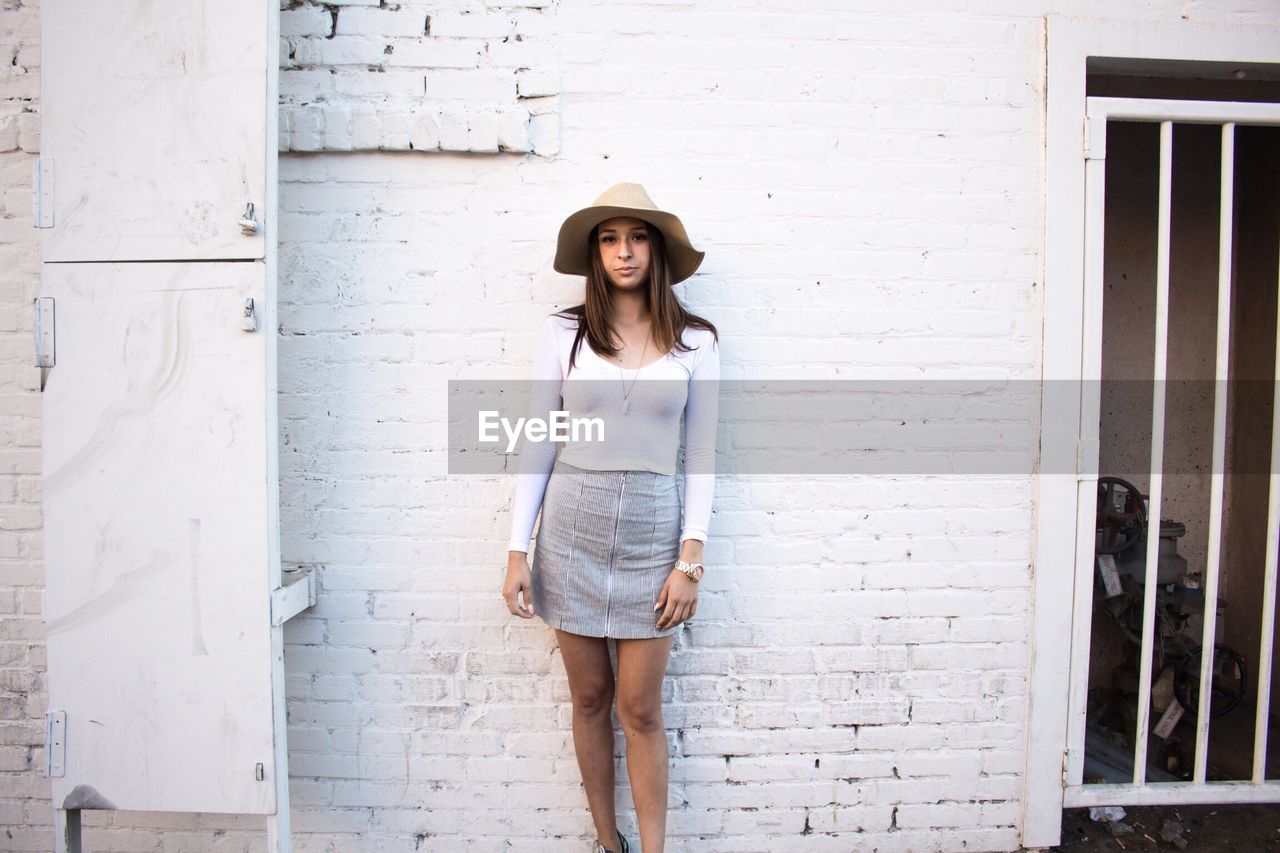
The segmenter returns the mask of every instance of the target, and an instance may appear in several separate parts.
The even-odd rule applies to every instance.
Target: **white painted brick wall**
[[[557,154],[560,87],[559,54],[555,43],[557,4],[548,0],[444,3],[295,0],[281,0],[280,151],[364,151],[393,150]]]
[[[446,380],[526,376],[540,318],[579,297],[581,284],[550,269],[560,219],[614,181],[637,180],[683,217],[708,260],[681,295],[721,327],[726,376],[997,372],[1032,377],[1039,367],[1043,66],[1042,13],[1280,24],[1270,0],[1029,3],[1011,0],[922,0],[910,17],[895,3],[672,3],[328,1],[283,3],[280,382],[283,557],[316,569],[319,604],[288,625],[286,659],[295,851],[391,851],[586,850],[592,833],[571,742],[567,682],[549,628],[509,617],[500,598],[512,487],[508,480],[444,476]],[[719,481],[699,614],[674,648],[663,698],[672,751],[671,851],[1017,850],[1026,722],[1032,483],[856,477],[820,482],[765,477]],[[38,137],[39,10],[16,1],[0,9],[0,174],[0,254],[7,280],[0,311],[0,848],[51,851],[49,788],[42,776],[44,707],[38,379],[28,366],[39,271],[29,183]],[[123,851],[264,849],[260,818],[86,812],[86,849]],[[636,839],[624,764],[619,764],[621,825]],[[386,152],[434,151],[428,160]]]
[[[40,566],[41,488],[39,370],[29,366],[33,348],[31,302],[39,290],[39,255],[32,225],[31,175],[35,152],[39,150],[39,22],[38,9],[11,3],[0,8],[0,195],[0,267],[5,285],[0,291],[0,849],[27,850],[51,849],[52,834],[35,829],[50,816],[48,786],[37,768],[43,768],[43,718],[45,707],[44,625],[41,616],[43,573]]]

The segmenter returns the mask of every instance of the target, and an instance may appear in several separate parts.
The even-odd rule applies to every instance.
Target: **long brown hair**
[[[708,329],[718,343],[718,331],[710,321],[686,310],[676,296],[672,288],[670,263],[662,230],[645,221],[646,233],[651,244],[649,273],[646,288],[646,301],[651,323],[651,333],[660,352],[665,353],[674,348],[682,352],[692,351],[693,347],[685,345],[682,339],[685,327]],[[587,236],[590,265],[586,279],[585,302],[557,312],[559,316],[578,319],[578,328],[571,351],[570,370],[575,366],[577,353],[584,335],[595,352],[606,357],[616,356],[620,350],[612,344],[614,334],[612,289],[601,259],[597,241],[599,228],[598,223]]]

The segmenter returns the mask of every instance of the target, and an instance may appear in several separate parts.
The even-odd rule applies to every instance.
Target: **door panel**
[[[43,294],[55,300],[56,360],[43,392],[46,598],[50,708],[66,712],[65,776],[52,778],[54,808],[73,808],[88,796],[100,807],[145,810],[269,813],[274,811],[268,507],[273,481],[267,465],[265,335],[240,328],[245,298],[264,299],[262,264],[46,264]]]
[[[41,229],[44,261],[262,259],[265,245],[262,233],[244,235],[238,223],[250,201],[261,225],[266,204],[267,74],[277,72],[269,61],[269,5],[261,0],[179,0],[156,3],[134,0],[46,0],[42,4],[42,180],[53,179],[53,226]]]

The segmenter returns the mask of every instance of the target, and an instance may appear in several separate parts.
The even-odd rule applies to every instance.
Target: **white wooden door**
[[[282,804],[287,847],[287,790],[281,628],[272,613],[272,594],[280,585],[275,379],[275,191],[278,4],[275,0],[44,0],[42,7],[42,142],[37,191],[43,253],[40,322],[54,331],[43,346],[54,362],[43,370],[44,527],[51,784],[55,810],[103,809],[274,814]],[[239,223],[251,202],[253,227]]]

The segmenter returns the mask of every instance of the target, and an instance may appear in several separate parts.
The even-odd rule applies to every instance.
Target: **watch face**
[[[695,580],[700,580],[703,574],[704,570],[703,566],[699,566],[695,568],[693,576]]]

